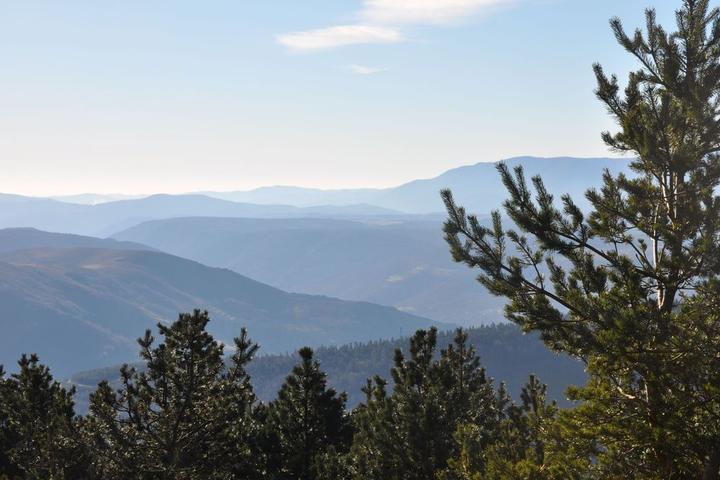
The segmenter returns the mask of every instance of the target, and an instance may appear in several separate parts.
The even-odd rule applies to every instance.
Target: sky
[[[294,185],[325,188],[385,187],[436,175],[457,166],[524,155],[551,156],[610,156],[599,135],[614,125],[595,96],[592,63],[598,62],[622,78],[637,65],[616,43],[607,23],[612,16],[620,16],[629,30],[642,25],[645,7],[654,6],[661,22],[670,28],[679,0],[171,0],[109,2],[93,0],[0,0],[0,192],[41,195],[99,192],[140,193],[243,190],[266,185]]]

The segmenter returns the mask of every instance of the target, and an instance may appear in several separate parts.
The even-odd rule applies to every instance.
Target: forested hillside
[[[518,398],[522,386],[527,380],[528,373],[534,373],[549,386],[549,397],[566,405],[565,392],[568,385],[581,385],[586,381],[583,365],[571,358],[550,353],[535,335],[523,335],[515,325],[505,324],[467,329],[468,345],[474,347],[488,373],[494,380],[496,385],[504,381],[512,395]],[[361,390],[367,379],[377,375],[388,376],[393,363],[395,350],[408,351],[410,338],[393,339],[315,349],[315,357],[328,376],[328,384],[339,391],[348,393],[348,407],[354,407],[363,400],[364,396]],[[277,355],[263,355],[261,348],[260,353],[247,367],[255,392],[261,401],[268,402],[274,399],[287,374],[299,360],[297,353]],[[70,377],[70,383],[78,388],[77,398],[79,411],[85,411],[87,404],[87,396],[100,381],[107,380],[118,386],[120,366],[106,368],[79,372]],[[454,333],[447,331],[438,333],[437,343],[442,347],[451,344]],[[142,364],[133,364],[138,368],[142,368]]]

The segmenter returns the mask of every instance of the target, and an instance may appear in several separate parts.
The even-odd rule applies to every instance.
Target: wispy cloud
[[[303,50],[307,51],[327,49],[358,44],[386,44],[404,41],[403,28],[415,25],[431,25],[444,24],[484,13],[493,8],[516,3],[522,0],[363,0],[361,9],[355,14],[359,24],[341,25],[277,35],[277,42],[293,50]]]
[[[371,75],[383,72],[386,69],[354,64],[349,66],[350,70],[354,73],[360,75]]]
[[[294,50],[320,50],[358,44],[396,43],[403,40],[402,34],[394,29],[380,26],[362,25],[340,25],[326,28],[296,32],[280,35],[277,38],[278,43]]]
[[[511,3],[512,0],[365,0],[361,16],[369,21],[381,24],[438,24],[450,22],[461,18],[479,14],[489,8]]]

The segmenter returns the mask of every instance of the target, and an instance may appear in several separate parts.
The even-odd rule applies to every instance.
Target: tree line
[[[122,367],[120,389],[102,381],[91,395],[88,415],[76,416],[73,410],[73,389],[66,390],[34,356],[22,356],[18,372],[0,380],[0,479],[203,479],[208,478],[287,479],[394,479],[461,478],[469,467],[500,475],[505,469],[544,463],[541,428],[557,416],[557,405],[545,401],[545,387],[533,376],[522,390],[521,403],[514,404],[502,383],[495,389],[463,331],[458,329],[452,343],[438,352],[436,329],[420,330],[412,337],[408,351],[396,350],[392,372],[393,392],[388,391],[387,380],[377,376],[366,383],[364,402],[352,411],[346,409],[346,395],[330,388],[311,348],[299,349],[299,361],[282,384],[276,399],[266,404],[257,401],[247,369],[258,349],[244,330],[234,341],[229,364],[224,362],[224,347],[207,332],[208,313],[197,310],[191,314],[181,314],[175,323],[158,326],[162,341],[158,343],[149,331],[138,341],[145,368]],[[483,452],[467,464],[469,450]],[[505,458],[505,452],[513,452],[513,458]]]
[[[480,355],[483,365],[493,378],[504,380],[511,394],[517,397],[523,384],[527,381],[529,372],[538,375],[548,386],[550,398],[558,401],[561,406],[568,406],[564,393],[567,386],[585,384],[586,377],[582,363],[568,357],[555,354],[547,350],[536,334],[525,334],[515,325],[508,322],[463,329],[468,337],[467,341]],[[410,345],[409,337],[386,339],[335,346],[321,346],[314,349],[314,358],[320,362],[330,384],[337,390],[347,392],[347,407],[353,409],[366,398],[361,389],[367,378],[372,378],[376,374],[386,375],[391,389],[393,379],[388,375],[393,362],[395,349],[401,348],[406,351]],[[274,399],[285,378],[300,358],[299,353],[267,354],[261,344],[260,352],[247,367],[247,371],[252,378],[255,395],[259,400],[267,403]],[[75,410],[82,414],[88,411],[88,396],[100,381],[107,379],[112,387],[120,386],[119,365],[75,373],[69,378],[69,385],[76,385]],[[438,332],[437,339],[438,345],[446,345],[452,342],[454,334],[452,330]],[[129,364],[141,371],[144,367],[142,363]]]
[[[684,0],[676,15],[677,30],[670,33],[657,23],[655,11],[647,10],[645,30],[627,34],[619,18],[610,21],[616,39],[640,64],[624,85],[596,64],[597,95],[617,122],[619,132],[602,134],[613,150],[633,156],[630,175],[605,173],[601,188],[588,190],[589,211],[582,210],[568,195],[556,200],[538,176],[528,181],[521,168],[498,167],[509,197],[488,228],[454,201],[450,191],[442,192],[449,216],[443,229],[454,259],[478,270],[478,281],[493,294],[508,298],[507,317],[528,332],[536,332],[549,349],[583,361],[588,374],[587,384],[567,390],[575,405],[564,409],[546,400],[546,386],[531,376],[516,403],[510,399],[504,386],[491,383],[462,330],[439,354],[435,330],[417,331],[407,351],[396,350],[390,391],[387,380],[377,376],[366,381],[364,401],[349,413],[345,395],[330,388],[311,349],[300,350],[300,362],[285,380],[276,399],[266,404],[256,401],[246,366],[258,348],[243,331],[235,341],[230,367],[223,367],[223,348],[207,332],[208,315],[198,311],[181,316],[173,325],[159,327],[164,342],[157,345],[149,332],[139,341],[146,370],[122,368],[120,389],[101,383],[92,395],[88,416],[74,417],[71,392],[64,390],[34,356],[21,358],[20,371],[0,383],[0,464],[5,478],[106,478],[179,479],[208,478],[452,480],[512,479],[719,479],[720,473],[720,196],[720,11],[705,0]]]

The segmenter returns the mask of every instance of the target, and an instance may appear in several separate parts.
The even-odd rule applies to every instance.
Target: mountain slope
[[[136,359],[135,339],[157,322],[173,320],[178,313],[196,308],[209,309],[213,319],[213,334],[228,343],[246,325],[268,353],[291,350],[303,345],[334,344],[396,336],[435,322],[389,308],[367,303],[347,302],[331,298],[287,293],[227,270],[212,268],[174,256],[151,251],[83,248],[44,249],[10,251],[0,255],[0,300],[4,314],[0,322],[0,363],[11,367],[22,352],[36,352],[61,375],[74,371]]]
[[[112,239],[106,239],[70,234],[47,232],[31,228],[9,228],[0,230],[0,253],[23,249],[83,247],[100,248],[135,250],[154,250],[150,247],[132,242],[120,241]]]
[[[359,300],[397,307],[403,310],[440,321],[469,325],[502,321],[502,300],[491,296],[474,281],[476,273],[452,261],[438,221],[401,221],[372,223],[325,219],[284,219],[181,218],[147,222],[118,234],[114,238],[146,244],[167,252],[214,266],[227,268],[285,290],[313,294],[324,294],[349,300]]]

